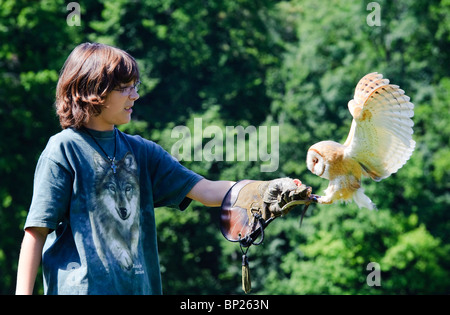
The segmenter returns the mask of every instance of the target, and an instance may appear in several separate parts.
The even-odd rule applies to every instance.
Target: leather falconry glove
[[[227,240],[234,242],[239,242],[243,255],[242,258],[242,288],[246,294],[251,290],[251,286],[247,254],[248,248],[252,245],[258,245],[262,243],[264,236],[264,229],[276,218],[285,215],[294,207],[301,204],[305,205],[302,218],[309,204],[313,202],[317,202],[317,196],[311,194],[311,188],[301,183],[298,179],[284,178],[281,178],[270,181],[265,181],[243,180],[236,183],[226,194],[221,207],[221,229],[222,233]],[[260,242],[256,242],[256,239],[261,236]],[[242,248],[247,247],[245,251]]]
[[[234,242],[239,241],[245,247],[251,245],[267,225],[274,219],[280,216],[285,215],[294,207],[300,204],[308,204],[315,201],[314,196],[311,196],[311,188],[303,184],[298,180],[294,180],[290,178],[281,178],[270,181],[263,181],[243,180],[236,183],[227,193],[222,203],[221,222],[221,230],[226,239]],[[252,233],[257,235],[251,240]]]

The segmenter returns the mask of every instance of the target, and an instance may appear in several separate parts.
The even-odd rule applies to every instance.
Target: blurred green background
[[[0,0],[0,199],[0,294],[13,294],[23,225],[31,201],[33,174],[37,160],[49,137],[60,130],[54,107],[54,94],[59,71],[74,46],[86,41],[111,44],[130,52],[139,62],[143,86],[130,124],[120,127],[126,132],[139,134],[160,144],[168,151],[176,140],[171,138],[171,131],[177,124],[192,127],[194,118],[203,118],[203,126],[280,126],[280,167],[274,172],[260,173],[260,161],[182,161],[184,165],[210,179],[271,179],[283,176],[298,177],[320,195],[328,182],[311,174],[305,167],[306,150],[316,142],[328,139],[344,142],[350,127],[351,119],[347,104],[359,79],[367,73],[377,71],[405,90],[415,105],[414,128],[417,147],[409,162],[397,173],[379,183],[364,180],[365,191],[377,205],[379,211],[359,210],[353,203],[311,207],[299,229],[299,209],[272,223],[261,246],[249,248],[253,293],[270,294],[413,294],[450,293],[450,92],[450,0],[378,0],[381,26],[368,26],[368,1],[332,1],[206,0],[80,1],[81,26],[68,26],[68,1],[56,0],[41,1]],[[164,294],[241,294],[241,253],[238,245],[225,240],[218,229],[219,211],[194,202],[185,213],[163,207],[156,210]],[[381,269],[381,286],[369,286],[366,281],[370,272],[366,268],[369,262],[377,262]],[[34,292],[42,293],[42,281],[39,275]]]

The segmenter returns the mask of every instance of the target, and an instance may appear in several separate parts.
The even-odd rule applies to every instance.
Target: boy
[[[137,136],[131,136],[117,130],[114,126],[130,122],[134,102],[138,99],[139,73],[136,61],[127,53],[117,48],[97,43],[85,43],[75,47],[62,68],[56,91],[56,108],[63,131],[51,137],[37,164],[34,182],[33,198],[25,225],[25,233],[19,259],[16,294],[31,294],[42,255],[45,294],[162,294],[154,214],[154,207],[175,205],[184,210],[192,199],[210,207],[220,206],[225,195],[235,182],[227,181],[210,181],[183,167],[157,144]],[[285,193],[294,190],[297,185],[288,182],[286,188],[274,187],[272,192],[275,203],[280,189]],[[277,203],[273,209],[280,209]]]

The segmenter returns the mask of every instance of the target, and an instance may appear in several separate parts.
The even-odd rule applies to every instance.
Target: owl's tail
[[[360,208],[364,207],[369,209],[371,210],[376,209],[376,205],[371,201],[369,197],[365,195],[364,190],[361,186],[359,189],[357,189],[353,196],[353,199],[358,206]]]

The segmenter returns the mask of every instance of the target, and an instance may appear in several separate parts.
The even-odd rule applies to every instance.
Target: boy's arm
[[[230,181],[211,181],[206,179],[202,179],[195,185],[187,195],[188,198],[195,200],[200,202],[206,206],[211,207],[220,207],[225,196],[228,191],[236,182]]]
[[[30,227],[25,230],[25,233],[21,248],[18,266],[16,290],[16,294],[21,295],[30,295],[32,294],[37,273],[41,260],[43,246],[50,229],[41,227]]]
[[[261,202],[267,204],[267,213],[263,214],[264,219],[268,219],[268,216],[277,216],[285,214],[295,205],[290,201],[305,201],[294,204],[310,202],[314,201],[311,197],[311,188],[301,183],[298,179],[284,178],[280,178],[269,181],[253,181],[252,188],[245,193],[239,195],[241,199],[246,200],[250,198],[251,202],[255,202],[254,198],[258,199],[258,194],[261,194]],[[225,196],[230,189],[237,182],[229,181],[211,181],[206,179],[202,179],[195,185],[187,195],[188,198],[198,201],[206,206],[213,207],[220,207]],[[285,209],[282,207],[288,203],[293,205]]]

